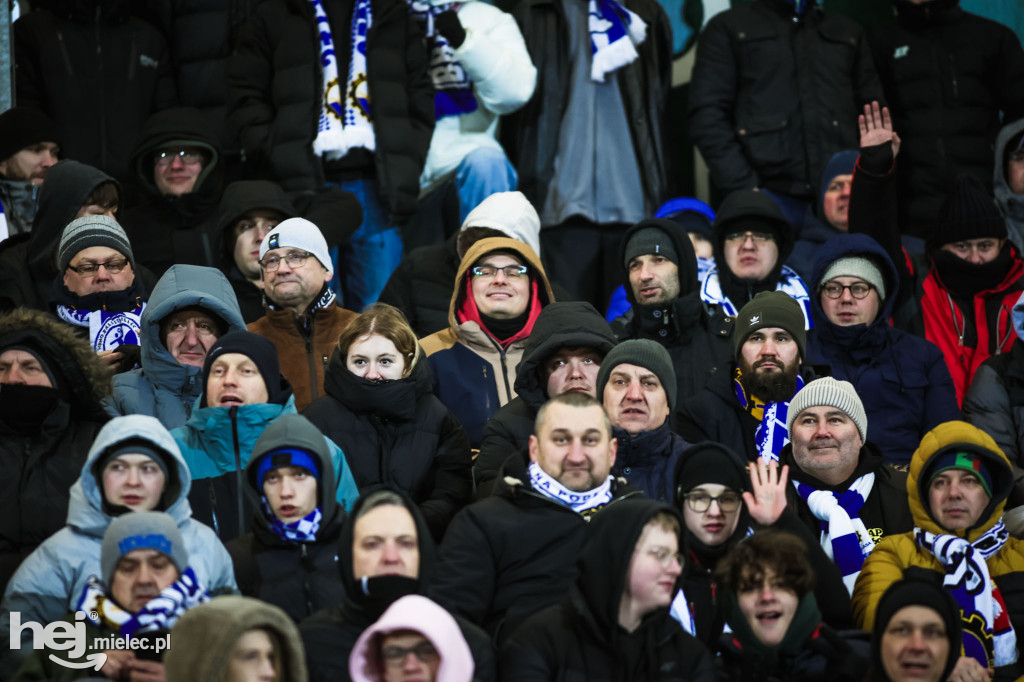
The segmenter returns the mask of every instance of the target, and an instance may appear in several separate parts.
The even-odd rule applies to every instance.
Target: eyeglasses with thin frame
[[[120,259],[113,259],[100,263],[87,262],[77,266],[68,265],[67,268],[85,277],[92,277],[96,275],[100,267],[105,268],[108,273],[115,274],[119,273],[128,263],[128,259],[122,258]]]
[[[849,285],[844,285],[837,282],[829,282],[821,287],[821,291],[830,299],[840,299],[848,288],[852,297],[859,300],[866,298],[875,287],[873,285],[863,282],[855,282]]]
[[[1018,149],[1011,153],[1009,157],[1010,161],[1017,163],[1021,163],[1024,162],[1024,149]]]
[[[192,165],[200,163],[205,158],[201,151],[190,149],[182,149],[180,150],[166,151],[158,152],[154,158],[154,164],[161,167],[171,165],[174,159],[178,157],[184,165]]]
[[[774,240],[774,236],[770,233],[751,231],[746,231],[742,232],[735,232],[725,235],[725,242],[734,242],[745,243],[748,239],[752,239],[755,244],[761,245]]]
[[[720,509],[724,512],[732,512],[738,509],[742,501],[741,497],[738,493],[731,491],[724,492],[717,496],[712,496],[705,492],[696,491],[682,495],[686,500],[688,507],[693,511],[699,513],[706,512],[710,507],[711,503],[717,501]]]
[[[292,269],[302,268],[307,259],[313,255],[307,252],[291,252],[282,257],[280,256],[266,256],[260,261],[262,266],[265,271],[276,271],[283,260],[287,262],[288,266]]]
[[[502,267],[490,266],[475,266],[470,269],[472,276],[476,278],[490,279],[496,277],[498,271],[502,272],[506,279],[514,280],[522,278],[528,273],[529,269],[527,266],[514,264]]]
[[[658,561],[664,569],[668,569],[671,565],[673,558],[681,568],[684,567],[685,557],[682,553],[672,552],[666,548],[662,547],[655,547],[647,550],[647,553]]]
[[[421,663],[428,664],[435,662],[439,659],[439,654],[433,645],[429,641],[424,641],[412,647],[386,646],[381,649],[381,655],[385,663],[388,667],[397,668],[402,666],[411,652]]]

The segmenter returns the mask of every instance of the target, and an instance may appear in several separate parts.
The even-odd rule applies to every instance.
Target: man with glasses
[[[899,279],[896,268],[882,247],[870,237],[860,234],[833,236],[819,251],[811,281],[816,294],[811,303],[816,326],[808,335],[807,363],[819,368],[821,372],[852,383],[859,394],[871,397],[866,406],[871,427],[869,438],[881,447],[886,463],[902,466],[908,465],[923,435],[942,422],[959,419],[959,410],[952,378],[939,348],[929,341],[892,327],[888,323],[898,299]]]
[[[469,436],[473,448],[479,448],[485,424],[494,412],[517,396],[515,389],[518,366],[523,356],[527,340],[541,311],[554,297],[540,259],[530,246],[518,240],[502,237],[481,239],[465,253],[456,276],[454,292],[449,308],[449,327],[422,339],[421,345],[428,357],[436,394],[457,417]]]
[[[141,278],[136,276],[133,251],[126,234],[116,220],[105,215],[94,215],[76,219],[67,225],[60,240],[57,257],[60,274],[54,284],[54,305],[58,318],[78,329],[108,366],[119,371],[130,369],[138,363],[142,312],[146,307],[147,294]]]
[[[264,289],[265,315],[247,326],[249,330],[270,339],[277,349],[282,372],[294,389],[296,408],[300,412],[322,393],[325,371],[341,333],[356,314],[339,306],[329,286],[333,270],[326,240],[318,227],[307,219],[291,218],[281,222],[267,234],[260,246],[259,253]]]
[[[772,198],[767,193],[750,190],[739,190],[727,196],[717,214],[712,228],[715,265],[701,285],[700,297],[706,304],[718,306],[729,316],[735,317],[740,309],[759,293],[769,291],[782,291],[796,300],[803,310],[807,330],[812,327],[807,287],[796,272],[784,264],[792,251],[794,240],[791,227]]]

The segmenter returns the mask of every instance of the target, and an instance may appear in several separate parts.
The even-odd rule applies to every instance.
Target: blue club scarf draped
[[[614,0],[589,0],[589,29],[592,56],[591,69],[591,79],[596,82],[604,82],[606,75],[632,62],[639,57],[636,46],[642,44],[646,38],[647,25],[640,17]]]
[[[98,626],[106,626],[118,632],[119,636],[129,637],[142,632],[170,629],[181,615],[187,610],[210,599],[209,595],[197,578],[192,568],[188,566],[178,580],[166,588],[156,597],[134,614],[126,610],[108,596],[108,589],[97,576],[90,576],[76,605],[75,610],[85,612],[87,620]]]
[[[748,396],[740,380],[741,372],[736,368],[733,382],[736,396],[741,406],[760,422],[755,432],[755,445],[759,457],[768,461],[779,461],[779,455],[783,447],[790,442],[786,425],[789,406],[789,401],[765,402],[752,395]],[[804,387],[804,379],[797,374],[794,396]]]
[[[472,81],[459,60],[455,57],[455,50],[443,35],[434,28],[434,17],[448,10],[457,10],[461,3],[450,3],[439,5],[411,0],[409,4],[410,15],[425,28],[426,45],[429,56],[429,71],[435,90],[435,118],[439,120],[445,117],[470,113],[478,109],[478,102],[473,92]]]
[[[263,496],[261,506],[264,516],[273,532],[284,540],[292,542],[312,542],[316,540],[316,535],[319,530],[322,519],[322,512],[318,505],[315,509],[298,521],[287,523],[283,522],[274,515],[265,496]]]

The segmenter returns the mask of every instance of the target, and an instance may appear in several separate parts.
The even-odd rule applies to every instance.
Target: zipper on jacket
[[[242,497],[243,487],[241,467],[240,446],[238,433],[237,416],[238,406],[233,406],[229,408],[229,415],[232,425],[232,435],[234,448],[235,462],[236,495],[238,516],[237,516],[239,536],[244,526],[244,520],[243,501]]]
[[[136,72],[137,64],[139,60],[138,57],[137,32],[133,31],[131,47],[129,53],[128,75],[127,79],[129,83],[134,81]]]
[[[219,522],[216,511],[216,507],[217,501],[214,486],[214,482],[212,478],[208,478],[208,496],[210,504],[213,528],[218,538],[221,537],[219,526]]]
[[[306,571],[303,581],[303,590],[306,602],[306,614],[308,615],[314,612],[313,596],[311,586],[309,580],[310,576],[315,570],[315,566],[308,555],[307,544],[303,542],[301,545],[301,561]]]
[[[75,76],[74,70],[72,66],[72,62],[68,53],[63,34],[58,28],[57,35],[57,40],[67,71],[70,76]]]
[[[512,400],[511,390],[508,378],[508,372],[506,358],[506,353],[505,349],[501,349],[500,352],[501,366],[506,395],[506,403]]]
[[[310,376],[310,380],[311,400],[315,400],[318,396],[317,387],[317,378],[312,341],[314,334],[314,323],[315,314],[311,317],[308,332],[300,327],[300,332],[305,338],[306,351]]]
[[[948,291],[946,295],[950,307],[953,324],[958,337],[958,347],[962,348],[964,344],[965,324],[957,320],[957,310]]]

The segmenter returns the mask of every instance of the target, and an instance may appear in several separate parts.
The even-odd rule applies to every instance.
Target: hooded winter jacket
[[[972,543],[993,527],[1002,518],[1007,498],[1013,486],[1012,472],[1009,461],[987,434],[964,422],[954,421],[936,427],[924,437],[911,462],[907,486],[910,508],[915,526],[930,533],[955,535]],[[928,482],[923,476],[937,457],[955,450],[966,450],[980,457],[992,478],[992,496],[975,524],[965,529],[948,531],[939,525],[928,504]],[[865,562],[853,593],[854,616],[859,626],[870,632],[873,628],[878,602],[890,583],[914,572],[940,581],[946,575],[937,558],[917,545],[913,532],[883,538]],[[988,570],[995,586],[999,588],[1011,623],[1016,633],[1024,632],[1024,541],[1009,536],[1004,546],[987,559]],[[1018,638],[1018,664],[997,669],[995,679],[1017,679],[1021,672],[1020,644]],[[971,625],[965,622],[965,631]]]
[[[238,640],[249,630],[258,628],[272,633],[277,656],[275,668],[279,671],[278,682],[306,682],[308,678],[300,638],[295,627],[278,608],[255,599],[237,596],[222,596],[195,607],[183,615],[172,628],[171,640],[174,644],[167,652],[164,659],[167,682],[195,682],[199,680],[215,681],[229,679],[231,653]]]
[[[108,418],[100,401],[110,393],[110,374],[86,342],[76,338],[71,329],[44,314],[19,308],[8,315],[0,316],[0,352],[11,346],[27,347],[38,353],[57,381],[50,399],[42,405],[27,405],[20,386],[0,384],[0,465],[5,473],[0,489],[0,586],[5,586],[17,567],[41,542],[64,526],[67,514],[69,489],[77,478],[95,437]],[[25,427],[34,422],[37,426],[31,430]]]
[[[399,631],[414,631],[424,636],[433,646],[439,655],[440,660],[434,680],[438,682],[470,682],[475,679],[474,662],[468,645],[462,635],[457,622],[447,611],[425,597],[418,595],[408,595],[396,601],[382,616],[379,620],[364,631],[357,642],[350,659],[350,673],[354,682],[377,682],[383,678],[379,654],[384,636]]]
[[[254,496],[242,480],[255,445],[268,426],[282,416],[296,414],[293,396],[285,404],[259,403],[228,407],[201,407],[199,397],[188,421],[171,432],[192,472],[194,483],[190,498],[194,517],[211,526],[222,541],[227,542],[249,531],[254,514],[258,513],[258,496]],[[337,485],[337,501],[343,510],[351,507],[359,493],[344,454],[337,445],[323,437],[328,447]]]
[[[536,317],[534,313],[524,326],[526,334],[504,347],[476,321],[463,319],[462,309],[470,287],[470,268],[481,258],[494,251],[513,251],[530,270],[531,298],[526,311],[545,306],[555,299],[539,257],[523,242],[507,238],[488,238],[476,242],[465,254],[456,273],[454,292],[449,307],[449,327],[421,340],[421,346],[427,355],[434,383],[434,392],[456,416],[465,429],[474,448],[480,446],[485,423],[497,409],[515,398],[516,370],[522,357],[531,327]]]
[[[737,398],[734,383],[734,363],[730,362],[714,369],[707,387],[680,405],[676,412],[676,430],[686,440],[692,443],[710,440],[721,444],[751,461],[756,457],[755,432],[760,422],[744,409]]]
[[[138,142],[131,156],[131,167],[138,182],[145,192],[145,202],[124,212],[120,220],[132,244],[136,261],[145,265],[159,277],[173,264],[189,264],[213,267],[218,266],[216,247],[211,238],[215,213],[223,188],[223,165],[220,146],[201,113],[197,109],[181,107],[163,110],[149,117],[140,133]],[[155,183],[154,155],[163,147],[195,147],[203,152],[205,159],[191,192],[179,195],[162,194]]]
[[[481,626],[500,644],[529,615],[559,600],[577,575],[574,563],[582,543],[587,522],[583,515],[532,489],[525,463],[514,457],[507,461],[493,495],[465,507],[453,520],[439,549],[441,565],[432,584],[430,596],[451,611]],[[642,493],[620,478],[612,482],[612,500],[605,509],[628,497],[641,497]]]
[[[380,592],[374,582],[367,581],[367,593],[353,574],[354,519],[359,516],[361,504],[377,490],[367,489],[355,504],[342,528],[341,537],[337,547],[344,595],[336,606],[319,611],[300,623],[300,630],[305,648],[311,682],[350,682],[349,669],[350,656],[361,633],[371,626],[396,599],[407,594],[425,594],[437,575],[434,544],[430,539],[429,530],[416,504],[400,491],[393,491],[401,497],[416,526],[419,563],[417,580],[400,580],[400,586]],[[469,645],[475,664],[475,677],[482,682],[494,682],[497,678],[494,649],[488,635],[468,620],[449,610],[453,615],[465,640]]]
[[[1013,192],[1009,185],[1006,175],[1007,158],[1010,151],[1007,148],[1011,141],[1015,141],[1024,131],[1024,117],[1005,125],[1000,131],[996,139],[995,148],[994,177],[993,183],[996,202],[1005,217],[1009,235],[1019,249],[1024,249],[1024,195]]]
[[[102,455],[125,441],[140,439],[166,455],[175,468],[165,483],[165,496],[171,504],[165,510],[175,521],[188,549],[190,563],[200,583],[212,594],[235,591],[236,587],[230,556],[211,529],[192,518],[188,497],[193,477],[176,444],[167,431],[152,417],[132,415],[109,422],[96,439],[82,468],[80,477],[72,487],[66,526],[47,539],[23,562],[9,583],[0,607],[0,645],[6,650],[9,639],[10,613],[19,612],[22,622],[51,623],[74,609],[89,576],[101,574],[100,560],[103,535],[114,518],[107,512],[95,468]],[[31,630],[22,633],[22,650],[6,652],[0,665],[0,676],[9,679],[11,669],[6,666],[15,665],[30,652]]]
[[[800,304],[805,316],[807,330],[813,326],[807,287],[799,275],[785,264],[793,248],[794,240],[792,228],[771,198],[763,192],[741,191],[728,195],[717,213],[712,228],[712,240],[715,266],[707,275],[700,288],[700,298],[705,304],[720,306],[728,316],[735,317],[739,310],[757,294],[763,291],[781,291],[794,298]],[[724,250],[725,237],[732,232],[758,229],[767,224],[773,229],[777,253],[777,260],[766,277],[757,281],[744,280],[736,277],[728,266]],[[763,257],[766,246],[761,245],[759,249]],[[754,221],[754,228],[750,227],[750,221]]]
[[[474,475],[478,498],[490,494],[504,461],[511,455],[519,453],[525,458],[529,436],[533,434],[537,412],[548,399],[546,381],[546,362],[558,350],[568,347],[586,347],[594,349],[603,357],[617,344],[612,330],[590,303],[577,301],[551,303],[543,309],[526,341],[522,360],[516,370],[516,398],[500,408],[488,421],[485,427],[479,454],[474,463]]]
[[[0,247],[0,306],[8,308],[16,306],[47,310],[57,272],[57,249],[65,227],[73,220],[93,190],[105,182],[113,182],[121,194],[121,187],[112,177],[93,167],[73,160],[62,160],[47,170],[46,180],[39,192],[39,204],[31,233],[5,240]]]
[[[805,11],[796,13],[793,0],[760,0],[738,5],[713,17],[701,31],[689,99],[688,121],[690,133],[708,164],[713,184],[725,191],[761,188],[810,199],[825,164],[835,152],[853,147],[858,141],[857,114],[863,105],[882,98],[882,91],[863,29],[849,18],[823,11],[813,2],[798,3]]]
[[[347,159],[331,164],[312,151],[324,95],[317,23],[312,5],[305,0],[275,0],[262,2],[239,33],[238,42],[229,65],[229,127],[237,134],[245,161],[261,177],[275,180],[287,191],[315,189],[324,185],[325,174],[346,163]],[[410,18],[405,3],[397,0],[375,0],[371,6],[373,26],[366,52],[366,79],[373,110],[376,149],[372,153],[372,172],[383,204],[389,208],[392,224],[402,224],[415,212],[420,179],[435,122],[434,91],[428,75],[422,32]],[[327,0],[326,5],[340,73],[348,73],[352,4]],[[362,156],[359,150],[349,156]]]
[[[918,237],[927,237],[940,212],[947,186],[957,174],[967,173],[981,180],[989,188],[992,177],[993,147],[1002,121],[1013,121],[1024,115],[1024,94],[1018,84],[1024,80],[1024,55],[1019,38],[1011,29],[992,20],[961,10],[958,0],[936,0],[918,5],[910,0],[894,0],[897,20],[872,32],[870,41],[875,64],[892,114],[893,128],[901,133],[899,185],[901,230]]]
[[[57,0],[17,20],[13,35],[15,61],[18,68],[17,99],[19,106],[33,107],[46,112],[55,124],[65,157],[79,160],[95,166],[126,183],[132,175],[127,162],[140,130],[150,113],[175,105],[176,93],[166,41],[156,27],[132,14],[132,3],[127,0]]]
[[[224,275],[215,269],[191,265],[174,265],[167,271],[154,288],[142,317],[142,335],[141,368],[117,375],[114,379],[112,399],[106,405],[111,415],[142,414],[155,415],[168,430],[181,426],[187,421],[196,402],[203,390],[201,367],[179,364],[161,340],[160,323],[165,317],[182,308],[200,306],[219,319],[228,331],[240,331],[245,328],[232,290]]]
[[[655,679],[661,682],[712,681],[716,679],[713,659],[705,647],[670,618],[667,603],[646,613],[638,627],[630,633],[620,625],[619,616],[623,595],[627,593],[632,560],[646,525],[659,513],[670,515],[683,524],[682,517],[676,509],[648,500],[638,498],[623,501],[598,514],[587,528],[577,562],[578,574],[568,596],[558,603],[531,616],[511,635],[502,648],[501,663],[504,681],[523,682],[543,679],[567,682],[603,681],[642,682]]]
[[[417,503],[435,540],[439,541],[452,517],[469,499],[472,486],[470,448],[468,438],[456,418],[432,392],[429,370],[419,347],[409,376],[393,381],[374,382],[355,375],[346,367],[346,358],[336,352],[328,368],[325,383],[326,395],[313,402],[302,414],[344,450],[359,488],[380,484],[403,491]]]
[[[960,418],[953,382],[941,352],[934,344],[889,325],[898,296],[899,279],[896,267],[880,245],[868,236],[859,234],[843,234],[832,238],[819,250],[811,282],[814,293],[810,300],[816,327],[808,333],[805,364],[813,365],[834,378],[852,383],[863,402],[868,424],[867,439],[880,445],[886,463],[908,464],[923,435],[939,424]],[[823,276],[834,261],[848,257],[863,257],[872,262],[883,275],[886,296],[874,321],[866,325],[840,326],[828,320],[821,306]]]
[[[681,402],[704,388],[715,366],[728,363],[733,353],[731,337],[734,320],[719,307],[705,308],[701,300],[697,261],[692,243],[683,228],[675,222],[665,219],[650,219],[641,221],[626,231],[623,237],[619,260],[624,266],[624,286],[631,309],[612,323],[612,328],[619,341],[630,339],[652,339],[666,347],[672,359],[677,381],[677,400]],[[626,249],[631,238],[637,231],[651,227],[658,228],[669,236],[679,260],[677,273],[680,290],[677,298],[660,304],[646,305],[637,304],[625,259]]]
[[[228,543],[240,592],[281,608],[297,623],[314,612],[337,604],[344,596],[338,564],[337,546],[346,512],[331,493],[337,488],[329,443],[315,427],[302,417],[283,417],[269,425],[258,442],[246,467],[244,484],[246,496],[255,502],[251,523],[252,530]],[[257,485],[257,469],[264,456],[279,448],[294,448],[309,454],[318,466],[316,507],[320,509],[322,517],[314,539],[309,541],[288,540],[273,531],[259,501],[265,497]]]

